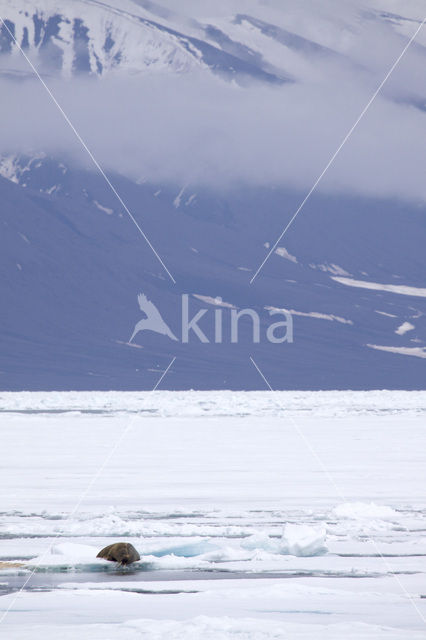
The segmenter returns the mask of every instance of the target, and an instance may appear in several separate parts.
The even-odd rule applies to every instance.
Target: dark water
[[[262,572],[262,573],[214,569],[210,571],[196,569],[192,570],[144,570],[139,568],[134,570],[130,569],[122,569],[102,571],[63,571],[35,572],[27,583],[29,573],[0,576],[0,596],[20,590],[31,591],[49,591],[57,589],[63,584],[76,583],[98,583],[104,588],[108,588],[108,583],[112,585],[119,582],[123,587],[119,590],[141,593],[180,593],[179,588],[173,589],[173,582],[184,581],[252,579],[264,579],[271,578],[288,579],[302,577],[319,578],[317,577],[338,578],[346,577],[341,572],[313,571]],[[170,588],[160,591],[138,586],[143,582],[170,582]],[[353,578],[374,578],[383,576],[383,573],[367,573],[347,576]],[[397,572],[401,573],[412,573],[410,572]]]

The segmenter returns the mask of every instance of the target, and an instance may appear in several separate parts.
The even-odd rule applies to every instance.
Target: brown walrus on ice
[[[119,563],[122,565],[127,565],[140,560],[140,556],[132,544],[120,542],[109,545],[100,551],[96,556],[110,561]]]

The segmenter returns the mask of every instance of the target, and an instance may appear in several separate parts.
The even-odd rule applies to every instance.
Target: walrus
[[[118,542],[107,546],[100,551],[97,555],[97,557],[105,559],[109,561],[120,563],[122,565],[127,565],[140,560],[140,555],[131,543]]]

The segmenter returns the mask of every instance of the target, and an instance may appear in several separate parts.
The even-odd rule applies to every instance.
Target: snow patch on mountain
[[[270,307],[268,306],[264,308],[271,311],[282,311],[290,314],[296,316],[306,317],[325,320],[338,322],[342,324],[346,324],[353,325],[353,321],[333,314],[327,314],[319,312],[305,312],[299,311],[292,309],[279,309],[275,307]]]
[[[214,298],[210,296],[206,296],[198,294],[193,294],[194,297],[198,299],[207,304],[213,305],[217,307],[236,309],[237,307],[231,303],[225,302],[223,301],[221,297],[216,297]]]
[[[102,205],[96,200],[94,200],[93,203],[98,209],[108,214],[109,215],[113,214],[113,209],[106,207]]]
[[[183,195],[186,188],[186,186],[183,186],[176,197],[173,202],[174,207],[177,209],[180,207]]]
[[[408,322],[404,322],[396,329],[395,333],[398,335],[405,335],[406,333],[415,329],[414,325]]]
[[[426,359],[426,347],[403,347],[381,346],[379,345],[367,344],[367,347],[377,350],[393,353],[401,355],[412,356]]]
[[[333,274],[335,276],[350,276],[351,274],[349,273],[339,265],[333,263],[327,264],[310,264],[309,266],[314,269],[317,269],[324,272]]]
[[[15,154],[5,155],[0,157],[0,176],[24,187],[26,186],[24,178],[26,173],[37,167],[37,162],[46,157],[44,153],[33,154],[32,158],[24,158],[19,154]]]
[[[375,313],[388,317],[394,318],[398,317],[394,314],[393,314],[386,312],[378,310],[375,310]]]
[[[383,284],[372,282],[356,280],[344,277],[331,277],[335,281],[348,286],[378,291],[384,291],[402,295],[421,297],[426,297],[426,288],[422,288],[410,286],[402,285]]]
[[[275,251],[276,254],[292,262],[296,263],[298,262],[296,257],[292,255],[283,247],[278,247]]]

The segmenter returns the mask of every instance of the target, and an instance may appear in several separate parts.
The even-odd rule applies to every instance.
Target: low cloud
[[[258,83],[240,87],[208,73],[178,75],[164,74],[97,79],[47,80],[51,90],[82,137],[104,167],[136,179],[158,182],[220,186],[232,184],[284,185],[307,190],[317,178],[368,101],[378,83],[365,69],[340,66],[335,62],[318,66],[318,82],[313,79],[273,87]],[[426,187],[424,161],[426,113],[407,102],[406,74],[418,73],[419,61],[414,57],[407,61],[385,95],[379,95],[322,181],[321,189],[333,192],[341,191],[426,201]],[[51,154],[70,155],[75,162],[88,164],[87,155],[39,81],[33,78],[22,81],[0,80],[0,153],[43,151]]]

